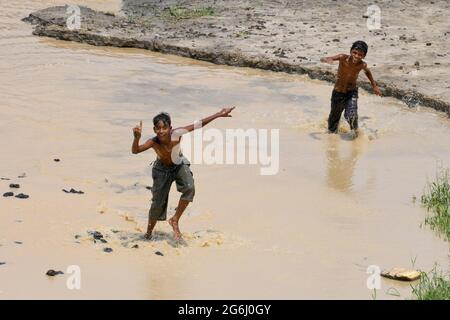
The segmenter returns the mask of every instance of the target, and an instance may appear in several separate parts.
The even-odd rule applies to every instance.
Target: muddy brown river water
[[[361,90],[359,102],[362,136],[353,141],[345,131],[339,135],[325,134],[332,85],[300,76],[226,67],[138,50],[94,47],[31,36],[31,26],[19,21],[29,13],[64,1],[22,1],[0,0],[0,151],[0,178],[0,193],[8,192],[10,183],[20,183],[20,191],[30,195],[30,199],[0,198],[0,263],[0,299],[35,298],[213,299],[217,298],[332,299],[371,299],[373,291],[367,288],[367,267],[374,264],[382,269],[399,266],[430,270],[435,263],[448,268],[449,244],[426,227],[420,227],[427,213],[412,197],[420,198],[427,180],[433,179],[438,168],[450,166],[450,121],[445,115],[426,108],[411,109],[395,99],[375,97]],[[131,155],[132,127],[143,119],[145,137],[151,137],[151,119],[158,112],[167,111],[172,115],[174,126],[184,125],[230,105],[237,106],[232,118],[219,119],[209,125],[223,133],[228,129],[279,129],[279,169],[276,175],[261,175],[259,165],[192,164],[196,184],[196,199],[180,222],[187,246],[174,247],[167,223],[159,223],[156,241],[146,242],[140,238],[145,228],[150,197],[146,186],[151,186],[150,163],[156,158],[153,152]],[[391,299],[410,298],[410,285],[383,279],[376,298]],[[81,289],[69,290],[67,268],[72,265],[80,266]],[[104,11],[119,11],[120,1],[93,1],[77,1]],[[106,234],[107,244],[93,243],[86,233],[92,229]],[[49,269],[63,270],[66,274],[50,279],[44,274]],[[64,189],[82,189],[85,195],[65,194]],[[173,212],[178,196],[172,193],[169,209]],[[111,253],[102,252],[105,246],[114,249]]]

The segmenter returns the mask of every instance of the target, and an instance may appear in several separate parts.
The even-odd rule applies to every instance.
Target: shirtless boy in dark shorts
[[[152,170],[152,176],[153,180],[152,193],[153,197],[151,207],[149,213],[149,220],[147,232],[145,237],[151,240],[152,232],[158,220],[166,220],[169,191],[171,186],[174,181],[176,182],[177,190],[182,193],[174,216],[168,220],[174,232],[174,238],[181,241],[181,233],[178,226],[179,220],[189,203],[193,201],[195,190],[193,175],[189,167],[190,163],[180,152],[179,147],[182,135],[201,127],[220,117],[231,117],[230,113],[234,108],[232,108],[225,108],[218,112],[196,123],[175,129],[172,129],[170,116],[166,113],[161,113],[153,118],[154,130],[156,136],[147,140],[144,144],[139,145],[142,131],[142,121],[133,130],[134,139],[132,145],[132,154],[138,154],[153,147],[157,155],[157,159],[154,164]]]
[[[344,54],[339,54],[335,56],[322,58],[321,62],[331,63],[334,61],[339,61],[338,73],[331,99],[331,110],[328,119],[328,129],[330,133],[337,133],[340,119],[342,113],[344,110],[344,116],[350,126],[351,130],[358,134],[358,117],[357,108],[358,90],[356,83],[360,71],[364,70],[365,74],[369,80],[373,88],[375,94],[381,96],[381,92],[374,79],[367,65],[362,59],[366,56],[368,49],[367,43],[361,41],[357,41],[351,46],[350,55]]]

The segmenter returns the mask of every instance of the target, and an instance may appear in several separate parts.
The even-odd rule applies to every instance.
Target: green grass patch
[[[427,188],[424,194],[422,195],[421,200],[422,205],[429,211],[429,215],[425,220],[425,224],[430,226],[434,230],[446,237],[447,241],[450,241],[450,173],[448,169],[441,169],[438,173],[434,182],[428,184]]]
[[[430,273],[422,272],[421,278],[419,284],[412,286],[412,290],[413,298],[420,300],[450,300],[450,275],[437,270],[436,265]]]
[[[164,9],[163,13],[163,17],[170,18],[178,20],[182,19],[186,19],[197,18],[207,16],[213,16],[215,13],[214,9],[210,7],[196,8],[187,8],[182,6],[176,5]]]

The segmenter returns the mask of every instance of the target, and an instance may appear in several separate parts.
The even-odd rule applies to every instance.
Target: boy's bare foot
[[[174,235],[175,240],[178,241],[182,239],[182,235],[179,229],[178,223],[179,222],[172,218],[169,219],[168,222],[173,229]]]
[[[145,239],[147,240],[151,240],[152,238],[152,233],[147,232],[144,236]]]

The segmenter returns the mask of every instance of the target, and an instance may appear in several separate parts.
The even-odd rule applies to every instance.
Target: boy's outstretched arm
[[[233,109],[235,109],[235,107],[230,107],[232,108],[224,108],[220,111],[214,114],[199,121],[196,121],[192,124],[183,127],[179,127],[173,131],[177,133],[177,135],[181,135],[202,127],[214,120],[221,117],[232,117],[230,114]]]
[[[328,63],[332,63],[334,61],[340,60],[346,57],[346,55],[344,54],[340,54],[330,57],[324,57],[320,59],[321,62]]]
[[[132,145],[132,152],[133,154],[137,154],[146,150],[152,147],[154,143],[153,139],[150,139],[146,141],[143,145],[139,145],[139,141],[141,137],[142,129],[142,121],[140,121],[140,125],[133,128],[133,132],[134,138]]]
[[[377,85],[373,77],[371,72],[367,66],[367,64],[364,64],[364,68],[363,69],[365,73],[365,74],[369,80],[371,84],[376,95],[381,96],[382,94],[380,89]]]

